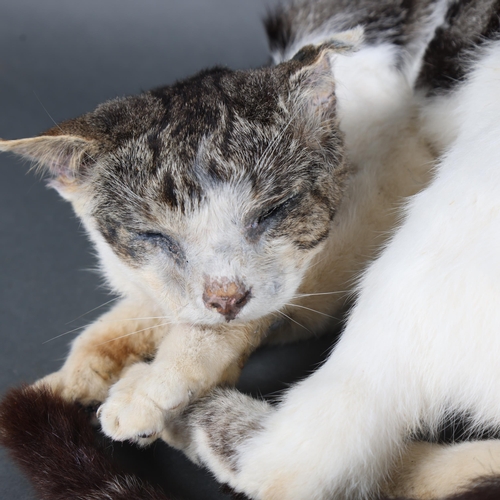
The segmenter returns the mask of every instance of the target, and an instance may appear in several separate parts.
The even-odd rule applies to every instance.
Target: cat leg
[[[500,261],[498,239],[500,232],[498,154],[500,103],[498,99],[500,56],[500,43],[491,46],[465,86],[456,95],[459,122],[457,139],[443,159],[430,186],[410,201],[406,219],[381,255],[367,270],[361,281],[359,299],[351,313],[343,336],[327,361],[316,373],[291,389],[277,409],[254,416],[252,430],[243,432],[238,439],[232,431],[224,441],[223,410],[227,405],[218,393],[211,405],[210,418],[204,418],[204,405],[187,414],[188,453],[213,471],[218,479],[256,499],[275,500],[343,498],[364,498],[377,492],[403,452],[412,433],[421,427],[434,430],[449,410],[468,414],[477,427],[488,426],[498,428],[500,421],[500,366],[498,362],[500,314]],[[242,399],[238,405],[242,422],[248,402]],[[213,414],[219,404],[222,412]]]
[[[158,310],[131,299],[123,299],[110,310],[85,329],[73,342],[68,358],[60,370],[41,379],[36,384],[45,384],[68,401],[77,401],[86,404],[104,401],[112,384],[117,381],[124,368],[145,358],[153,356],[168,327]]]
[[[98,412],[103,431],[110,437],[116,440],[132,440],[142,444],[147,444],[160,435],[164,428],[165,422],[181,412],[188,402],[203,395],[216,385],[221,383],[234,384],[247,357],[259,343],[260,337],[268,325],[266,321],[236,326],[198,327],[180,324],[173,325],[169,335],[164,338],[152,363],[137,363],[126,370],[122,377],[110,390],[109,396]]]
[[[404,447],[404,439],[416,423],[405,419],[405,413],[397,415],[398,404],[405,405],[405,400],[397,401],[401,387],[392,388],[388,380],[394,376],[394,370],[403,372],[390,352],[390,343],[385,344],[389,352],[386,358],[382,349],[377,352],[376,341],[368,341],[366,349],[362,348],[363,338],[346,342],[344,337],[326,364],[313,375],[290,390],[278,408],[244,397],[233,391],[220,391],[194,404],[185,415],[184,429],[178,424],[174,430],[179,440],[176,445],[184,450],[191,459],[206,466],[216,475],[217,479],[254,498],[270,500],[298,499],[356,498],[372,492],[391,464],[399,449]],[[381,362],[371,363],[371,357],[379,358]]]

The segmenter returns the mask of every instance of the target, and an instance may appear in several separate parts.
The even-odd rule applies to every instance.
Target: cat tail
[[[140,500],[174,500],[169,496],[165,495],[162,491],[144,483],[135,476],[120,471],[99,445],[85,410],[77,405],[65,401],[47,388],[41,387],[25,386],[9,390],[0,405],[0,444],[6,447],[17,464],[29,478],[38,494],[42,500]]]
[[[469,490],[459,494],[451,498],[450,500],[496,500],[500,499],[500,477],[492,477],[494,478],[485,479],[479,482]]]

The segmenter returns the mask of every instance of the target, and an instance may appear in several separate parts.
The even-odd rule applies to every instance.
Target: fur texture
[[[296,2],[270,19],[268,26],[277,66],[243,73],[214,68],[173,86],[105,104],[86,116],[62,124],[39,138],[0,142],[0,148],[34,158],[53,176],[53,185],[72,203],[98,250],[108,282],[124,297],[103,322],[96,323],[77,339],[62,370],[42,380],[66,400],[105,401],[98,414],[105,434],[146,444],[159,436],[211,469],[218,479],[254,499],[364,499],[386,490],[419,498],[447,497],[470,487],[470,475],[445,483],[439,492],[429,476],[406,472],[406,452],[431,462],[440,454],[471,459],[470,449],[414,448],[408,442],[421,429],[434,431],[447,413],[469,413],[475,428],[498,427],[496,357],[498,340],[496,236],[498,232],[496,156],[498,76],[497,1]],[[288,341],[309,332],[321,332],[344,304],[356,277],[385,242],[385,249],[361,276],[358,298],[341,339],[326,363],[313,375],[290,390],[276,409],[229,391],[218,391],[182,413],[183,408],[220,383],[234,383],[249,352],[268,335]],[[473,473],[492,477],[464,495],[491,495],[497,486],[495,462]],[[401,227],[388,239],[397,222],[402,199],[412,195]],[[428,187],[436,155],[440,158],[434,178]],[[448,477],[444,458],[440,477]],[[458,50],[449,55],[450,39]],[[289,322],[276,322],[276,312]],[[364,40],[358,23],[367,27]]]
[[[9,449],[11,456],[30,479],[41,500],[107,500],[175,500],[160,491],[142,482],[137,478],[118,470],[116,466],[97,443],[95,433],[89,422],[89,417],[82,407],[67,402],[46,388],[37,389],[27,386],[10,390],[4,397],[0,406],[0,443]]]

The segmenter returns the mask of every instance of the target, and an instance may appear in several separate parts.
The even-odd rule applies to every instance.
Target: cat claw
[[[151,438],[157,435],[158,434],[153,432],[151,433],[146,433],[138,435],[137,437],[141,439],[146,439]]]

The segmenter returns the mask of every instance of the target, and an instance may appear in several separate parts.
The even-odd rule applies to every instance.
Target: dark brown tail
[[[120,471],[98,444],[86,412],[74,404],[66,402],[48,390],[25,386],[8,392],[0,405],[0,443],[10,451],[10,455],[29,478],[42,500],[174,500],[159,490],[141,482],[138,478]]]
[[[500,478],[490,478],[478,483],[477,486],[467,492],[465,492],[454,497],[450,500],[500,500]]]
[[[441,500],[500,500],[500,478],[496,477],[488,478],[480,480],[467,491],[447,497]],[[411,499],[399,498],[383,498],[382,500],[409,500]]]

